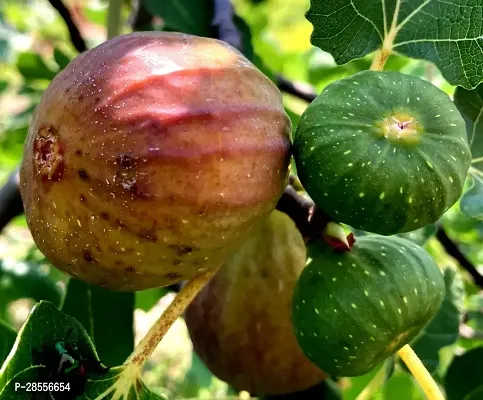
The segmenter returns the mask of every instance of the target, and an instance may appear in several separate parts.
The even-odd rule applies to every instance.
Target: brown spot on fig
[[[101,211],[100,216],[103,220],[109,220],[109,214],[106,212],[102,212]]]
[[[97,261],[96,259],[90,250],[85,250],[83,254],[84,258],[85,261],[89,263],[96,263]]]
[[[128,170],[133,168],[135,164],[135,160],[133,160],[133,158],[128,155],[121,155],[116,161],[122,168]]]
[[[80,194],[79,199],[81,202],[86,202],[86,199],[84,195],[82,194]]]
[[[79,169],[77,172],[80,179],[84,180],[88,180],[89,179],[89,175],[87,173],[85,169]]]
[[[80,101],[84,99],[84,96],[85,95],[81,94],[76,98]]]
[[[125,268],[125,272],[128,273],[135,273],[136,271],[134,267],[133,266],[129,266]]]
[[[153,232],[145,230],[142,230],[138,233],[138,237],[146,239],[149,241],[154,243],[157,242],[157,237]]]
[[[82,150],[79,149],[75,151],[75,155],[77,156],[81,156],[82,154]]]
[[[58,181],[62,178],[65,168],[61,146],[60,145],[58,132],[51,126],[42,126],[37,133],[33,147],[33,158],[37,173],[41,176],[43,180]]]
[[[174,259],[172,262],[172,265],[175,266],[179,265],[183,262],[182,261],[178,259]]]
[[[195,249],[194,248],[190,246],[178,245],[169,245],[168,248],[174,251],[178,255],[180,256],[192,253]]]
[[[182,280],[180,279],[184,277],[180,274],[175,272],[169,272],[171,273],[167,273],[165,276],[167,279],[172,281],[175,280]]]

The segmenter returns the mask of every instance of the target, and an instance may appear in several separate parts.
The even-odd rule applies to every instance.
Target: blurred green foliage
[[[140,292],[131,298],[122,298],[124,316],[95,315],[91,312],[92,302],[119,301],[106,293],[93,293],[55,269],[38,253],[26,227],[24,217],[19,217],[0,235],[0,365],[14,342],[13,326],[17,328],[25,321],[25,314],[19,315],[16,311],[23,308],[30,309],[31,303],[17,303],[26,299],[36,302],[46,300],[57,306],[63,305],[63,311],[76,317],[99,346],[100,354],[109,346],[109,338],[102,338],[94,331],[119,324],[117,329],[128,333],[120,340],[123,356],[105,355],[113,363],[117,363],[128,354],[135,340],[158,315],[170,290],[162,289]],[[50,80],[78,54],[71,42],[65,22],[47,0],[1,0],[0,5],[0,184],[3,184],[22,158],[23,146],[32,114]],[[268,74],[281,74],[286,78],[306,85],[317,93],[334,81],[370,67],[372,54],[338,66],[331,55],[311,45],[310,38],[312,26],[304,17],[309,5],[309,0],[233,0],[239,20],[237,24],[246,33],[250,32],[251,43],[245,43],[245,50],[254,52],[254,60]],[[472,400],[483,399],[480,374],[477,381],[468,383],[465,371],[482,369],[483,329],[483,293],[433,237],[434,230],[431,226],[423,235],[420,231],[414,240],[421,242],[442,267],[451,266],[459,275],[449,283],[457,282],[456,293],[445,302],[445,308],[435,322],[438,326],[429,333],[437,337],[452,319],[450,338],[435,342],[430,335],[420,342],[422,355],[430,350],[432,368],[436,380],[451,390],[449,400],[463,400],[462,390],[473,390]],[[148,364],[144,373],[146,382],[157,394],[185,398],[215,399],[237,394],[227,385],[213,377],[193,351],[185,327],[174,327],[173,337],[165,337],[167,342]],[[210,1],[185,1],[182,9],[176,7],[177,2],[144,0],[143,5],[148,12],[165,18],[166,29],[198,34],[212,34]],[[483,221],[472,218],[462,213],[458,203],[448,211],[439,223],[458,244],[462,252],[483,272]],[[88,46],[92,47],[106,40],[107,1],[97,0],[65,0]],[[415,380],[396,362],[385,386],[373,396],[372,400],[423,400],[424,396]],[[456,88],[446,82],[434,64],[393,54],[387,61],[386,69],[414,75],[427,79],[451,96]],[[337,382],[343,400],[354,400],[377,371],[373,371],[363,377],[343,378]],[[294,126],[307,105],[305,101],[284,93],[284,103]],[[460,314],[471,335],[459,335],[456,331]],[[123,5],[123,17],[129,17],[132,5],[127,0]],[[132,317],[136,324],[134,333],[121,327],[132,325]],[[158,30],[164,25],[156,20],[151,27]],[[125,31],[130,31],[126,21]],[[79,304],[86,307],[78,310]]]

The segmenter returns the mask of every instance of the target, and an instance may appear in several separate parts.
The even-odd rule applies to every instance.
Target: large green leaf
[[[8,324],[1,320],[0,321],[0,364],[1,366],[9,353],[15,341],[16,337],[16,332]]]
[[[14,346],[0,372],[0,398],[7,400],[11,399],[30,400],[33,394],[19,388],[15,384],[25,385],[29,382],[64,382],[64,389],[69,383],[69,388],[61,392],[51,392],[48,398],[56,400],[71,398],[78,400],[107,399],[111,398],[112,392],[120,387],[119,379],[126,366],[115,367],[108,370],[101,364],[90,339],[80,323],[74,318],[63,313],[50,303],[42,301],[33,308],[29,317],[17,336]],[[161,397],[151,392],[136,375],[132,380],[134,385],[126,398],[131,399],[143,400],[148,399],[161,400]],[[78,366],[70,372],[62,368],[60,374],[58,372],[61,360],[61,355],[58,348],[64,348],[72,359],[68,359],[63,365],[69,367],[73,365]],[[82,370],[86,379],[78,378]],[[118,332],[111,332],[114,339]]]
[[[413,349],[421,360],[429,372],[434,372],[439,364],[439,351],[444,347],[455,343],[459,335],[459,326],[462,319],[463,313],[465,294],[463,282],[457,272],[450,268],[446,268],[444,272],[444,276],[446,292],[445,297],[438,312],[411,345]]]
[[[470,400],[466,396],[470,394],[474,395],[475,392],[483,390],[483,363],[481,362],[483,359],[483,347],[479,347],[466,352],[460,356],[455,357],[447,371],[444,382],[447,398],[447,400]],[[476,397],[471,397],[471,400],[480,400]]]
[[[391,47],[395,51],[403,55],[432,62],[439,68],[444,78],[453,85],[460,85],[469,89],[477,86],[483,79],[483,28],[481,12],[483,0],[336,0],[332,1],[318,0],[311,0],[311,6],[306,16],[314,28],[311,38],[311,43],[332,54],[335,60],[339,65],[364,56],[378,49]]]
[[[161,17],[168,29],[194,35],[205,36],[209,37],[212,36],[212,27],[211,25],[213,13],[213,0],[143,0],[143,4],[150,14]]]
[[[471,180],[471,185],[461,198],[460,207],[462,212],[471,217],[483,220],[483,83],[473,90],[469,90],[459,87],[455,90],[454,101],[457,107],[465,120],[471,150],[473,159],[470,170]]]
[[[133,319],[134,315],[134,293],[118,292],[113,292],[100,287],[87,284],[70,278],[67,292],[62,309],[63,312],[74,317],[82,324],[93,340],[98,353],[103,362],[108,365],[121,365],[134,349],[134,343]],[[112,339],[115,332],[115,340]]]
[[[60,304],[61,298],[60,290],[49,276],[47,270],[32,262],[20,262],[5,260],[0,260],[0,319],[8,320],[7,310],[6,308],[9,303],[18,299],[25,298],[30,298],[36,301],[46,300],[57,305]]]
[[[169,287],[160,287],[162,288],[157,288],[140,291],[135,293],[135,308],[140,309],[147,312],[163,297],[170,292]]]

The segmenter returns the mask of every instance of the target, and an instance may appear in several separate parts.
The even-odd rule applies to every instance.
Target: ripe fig
[[[186,312],[185,318],[195,351],[206,364],[212,373],[238,390],[245,390],[256,395],[279,395],[304,390],[325,379],[327,375],[304,356],[297,342],[291,320],[292,296],[296,282],[306,262],[306,248],[302,237],[292,220],[285,214],[275,210],[260,228],[218,272],[192,302]]]
[[[38,247],[57,268],[84,281],[118,291],[133,291],[168,285],[194,276],[206,269],[219,267],[250,236],[252,229],[272,211],[286,184],[289,164],[291,123],[283,108],[281,94],[275,85],[240,53],[222,41],[177,33],[155,32],[138,32],[114,38],[78,56],[51,82],[34,113],[25,146],[21,172],[21,191],[28,224]]]

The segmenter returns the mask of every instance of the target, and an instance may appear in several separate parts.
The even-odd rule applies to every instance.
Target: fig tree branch
[[[0,190],[0,231],[14,218],[24,212],[20,194],[18,169],[9,176],[7,181],[4,186]]]
[[[71,41],[76,50],[81,53],[87,50],[87,46],[77,26],[74,22],[71,14],[68,8],[63,4],[62,0],[49,0],[50,4],[55,8],[63,19],[68,29],[70,35]]]
[[[479,286],[483,288],[483,277],[478,271],[473,264],[461,251],[455,241],[450,238],[442,227],[438,227],[436,234],[436,236],[439,241],[443,246],[448,254],[456,260],[472,277],[475,283]]]
[[[212,24],[217,30],[217,37],[221,40],[240,50],[242,43],[241,35],[234,22],[235,12],[234,8],[230,0],[214,0],[214,10]]]

